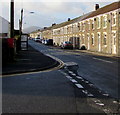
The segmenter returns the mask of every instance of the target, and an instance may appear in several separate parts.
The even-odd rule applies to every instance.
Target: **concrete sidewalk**
[[[2,75],[14,74],[18,73],[22,73],[31,72],[40,71],[48,69],[55,67],[59,65],[59,64],[60,63],[55,60],[47,56],[40,52],[39,52],[30,46],[28,46],[28,50],[26,51],[20,51],[19,54],[16,55],[15,60],[14,62],[9,62],[6,66],[5,64],[2,68]]]
[[[98,52],[87,50],[81,50],[75,49],[74,51],[85,53],[87,53],[95,55],[108,57],[115,58],[119,59],[120,57],[120,56],[115,55],[113,54],[109,54]]]

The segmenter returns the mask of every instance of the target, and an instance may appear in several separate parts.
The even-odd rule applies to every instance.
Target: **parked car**
[[[36,43],[37,42],[41,42],[41,40],[38,36],[37,38],[35,38]]]
[[[70,41],[66,41],[61,44],[61,48],[66,49],[73,49],[73,45]]]
[[[49,39],[47,40],[46,41],[46,45],[53,45],[53,39]]]
[[[79,49],[83,50],[86,50],[86,47],[84,45]]]
[[[47,45],[47,40],[44,40],[44,44]]]

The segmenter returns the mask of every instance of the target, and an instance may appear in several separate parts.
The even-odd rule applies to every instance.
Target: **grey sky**
[[[65,21],[69,18],[73,19],[83,14],[83,13],[87,13],[93,11],[94,9],[94,5],[97,3],[101,4],[100,5],[100,7],[102,7],[115,1],[118,1],[116,0],[105,0],[107,2],[102,2],[103,0],[89,0],[93,2],[88,2],[88,0],[84,0],[84,2],[81,0],[64,0],[64,3],[63,0],[45,0],[42,2],[40,2],[44,0],[30,0],[29,1],[28,3],[28,0],[14,0],[15,2],[15,28],[18,29],[18,24],[20,17],[20,11],[23,7],[24,11],[23,26],[25,28],[31,26],[38,26],[40,27],[49,26],[53,23],[60,23]],[[0,16],[1,16],[8,20],[10,19],[10,0],[4,0],[4,3],[3,1],[1,5],[0,3],[0,8],[2,8],[1,13],[0,11]],[[33,14],[29,13],[32,11],[36,13]]]

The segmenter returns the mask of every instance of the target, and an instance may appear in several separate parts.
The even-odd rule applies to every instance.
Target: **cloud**
[[[95,3],[99,3],[101,7],[110,3],[118,0],[89,0],[74,0],[74,3],[73,0],[14,0],[15,2],[15,27],[18,28],[18,22],[20,18],[20,12],[23,7],[24,11],[24,17],[23,17],[26,24],[25,26],[38,25],[41,27],[42,26],[49,26],[53,23],[60,23],[67,20],[67,18],[72,18],[72,19],[82,15],[84,12],[84,14],[90,12],[94,10],[94,7]],[[1,0],[2,4],[2,15],[4,18],[9,20],[10,10],[10,1],[12,0]],[[31,11],[35,13],[34,14],[30,14]]]

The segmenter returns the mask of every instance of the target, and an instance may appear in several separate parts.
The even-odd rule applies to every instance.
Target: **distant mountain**
[[[23,33],[30,33],[37,30],[42,29],[41,27],[33,26],[23,29]]]

